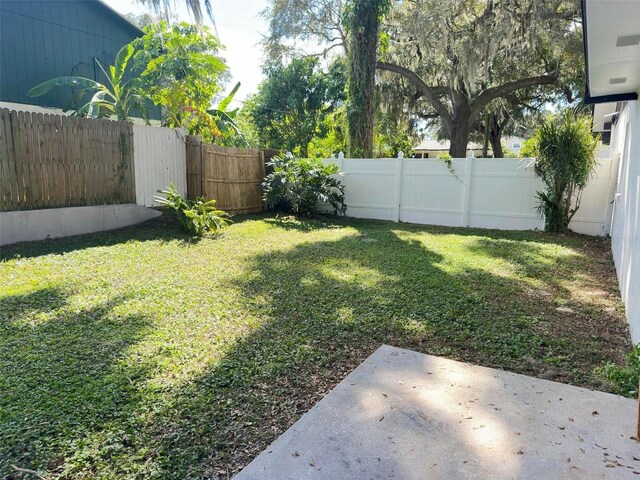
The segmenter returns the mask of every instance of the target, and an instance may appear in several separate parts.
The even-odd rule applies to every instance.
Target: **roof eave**
[[[634,92],[622,93],[598,96],[590,96],[589,77],[589,65],[588,46],[587,25],[586,4],[586,0],[581,0],[581,12],[583,36],[583,45],[585,64],[585,77],[586,79],[584,104],[593,104],[626,101],[638,100],[638,93]]]
[[[598,96],[593,97],[589,95],[588,88],[584,100],[585,104],[593,104],[606,103],[628,101],[638,100],[638,93],[634,92],[614,94]]]

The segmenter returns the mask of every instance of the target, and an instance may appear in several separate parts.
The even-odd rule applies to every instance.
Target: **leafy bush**
[[[523,142],[519,154],[519,158],[528,158],[535,157],[537,153],[536,148],[536,136],[529,138]]]
[[[612,363],[608,363],[597,371],[601,374],[615,386],[619,394],[635,398],[638,394],[638,390],[640,379],[640,345],[635,345],[632,350],[627,355],[627,365],[621,366]]]
[[[183,199],[181,195],[176,190],[174,185],[170,184],[167,190],[158,192],[163,194],[166,198],[155,196],[157,202],[175,211],[179,220],[185,229],[192,234],[200,236],[207,232],[217,234],[231,222],[230,217],[226,212],[215,208],[215,200],[205,201],[204,197],[199,197],[194,201]]]
[[[544,181],[546,192],[536,192],[539,202],[538,211],[545,219],[545,230],[551,232],[564,232],[568,230],[569,223],[579,208],[581,194],[597,164],[594,154],[600,139],[593,136],[591,130],[591,117],[584,115],[580,115],[569,109],[556,119],[545,120],[538,130],[534,141],[536,157],[535,174]]]
[[[319,159],[298,159],[289,153],[285,155],[273,157],[267,166],[271,171],[266,177],[263,184],[264,198],[269,210],[281,210],[302,215],[312,215],[318,213],[318,203],[324,203],[330,204],[336,213],[346,214],[346,209],[344,189],[342,182],[332,176],[341,173],[337,165],[333,163],[326,165]]]

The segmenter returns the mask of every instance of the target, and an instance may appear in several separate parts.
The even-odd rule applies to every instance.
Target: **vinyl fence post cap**
[[[403,151],[399,151],[397,157],[398,158],[404,158],[404,154]]]
[[[341,159],[345,158],[344,157],[344,152],[340,151],[338,154],[338,158]]]

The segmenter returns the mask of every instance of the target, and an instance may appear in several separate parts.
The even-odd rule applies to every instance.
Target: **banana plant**
[[[216,108],[208,109],[207,112],[214,120],[218,130],[222,133],[223,137],[228,137],[232,133],[238,137],[243,146],[248,147],[249,145],[246,139],[241,131],[235,121],[239,108],[232,110],[227,110],[242,82],[237,82],[237,83],[228,95],[223,99],[220,102]]]
[[[138,110],[148,124],[148,116],[147,97],[141,93],[139,86],[140,82],[137,77],[124,82],[124,75],[129,61],[135,50],[131,44],[127,44],[116,54],[115,65],[109,66],[108,73],[97,59],[94,60],[109,81],[106,85],[85,77],[73,76],[58,77],[42,83],[29,90],[28,95],[32,97],[38,97],[57,87],[67,86],[79,89],[75,93],[73,105],[77,105],[88,93],[93,92],[92,96],[88,102],[75,109],[73,115],[91,118],[102,118],[114,115],[121,121],[127,120],[131,110]]]

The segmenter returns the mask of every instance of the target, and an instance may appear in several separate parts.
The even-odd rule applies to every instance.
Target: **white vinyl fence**
[[[544,189],[542,183],[534,174],[532,159],[461,158],[451,160],[451,168],[441,159],[419,159],[399,157],[395,159],[352,159],[346,158],[328,159],[324,162],[336,162],[344,174],[342,180],[346,188],[347,216],[426,224],[520,230],[543,228],[543,222],[536,213],[536,191]],[[583,193],[580,207],[571,224],[572,231],[593,235],[604,235],[608,233],[611,215],[611,204],[615,188],[615,174],[617,167],[612,159],[600,159],[596,173]]]
[[[150,207],[158,204],[153,200],[159,190],[165,190],[169,183],[173,183],[180,195],[187,196],[185,131],[181,129],[176,129],[137,125],[133,125],[135,185],[137,204]]]

